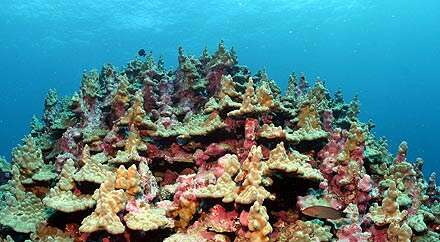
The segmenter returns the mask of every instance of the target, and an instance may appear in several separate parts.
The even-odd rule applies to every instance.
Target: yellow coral
[[[236,183],[232,180],[231,175],[225,172],[224,174],[223,174],[217,179],[216,184],[210,184],[206,187],[201,188],[194,191],[195,195],[199,198],[222,198],[222,201],[226,203],[232,202],[236,199],[237,195],[236,195],[238,187],[237,187]]]
[[[67,213],[75,212],[76,211],[85,210],[94,206],[97,202],[89,195],[81,195],[77,196],[71,191],[63,191],[58,188],[52,188],[49,194],[45,197],[43,201],[45,205],[51,208]]]
[[[208,240],[207,240],[202,237],[198,235],[193,235],[181,233],[177,233],[165,239],[164,242],[208,242]]]
[[[145,160],[145,158],[140,156],[138,152],[139,151],[144,151],[148,148],[147,147],[140,137],[139,132],[135,129],[133,125],[130,127],[130,131],[127,139],[125,143],[125,150],[123,151],[119,150],[117,153],[116,157],[112,159],[110,159],[110,163],[114,163],[118,164],[127,163],[134,161],[136,161],[140,162]]]
[[[246,204],[251,204],[256,201],[262,201],[267,198],[274,198],[262,185],[269,185],[272,183],[272,179],[262,176],[267,169],[266,163],[260,159],[263,159],[261,148],[262,147],[252,146],[248,156],[242,165],[241,169],[239,173],[234,180],[237,182],[242,182],[242,185],[235,200],[237,203]]]
[[[183,196],[180,199],[179,203],[179,207],[177,209],[169,211],[169,213],[172,217],[176,218],[178,217],[179,219],[175,221],[175,223],[176,227],[181,228],[185,228],[188,226],[196,211],[198,206],[198,203],[190,199],[188,199]]]
[[[12,164],[18,168],[19,172],[19,178],[23,184],[31,184],[35,181],[49,181],[57,177],[52,166],[44,163],[41,149],[37,145],[36,141],[33,137],[29,135],[23,139],[23,144],[15,148],[12,153]]]
[[[365,137],[364,130],[361,129],[356,122],[352,122],[350,128],[347,141],[344,146],[344,147],[343,151],[339,154],[337,158],[341,161],[349,161],[351,158],[351,154],[355,149],[363,144],[365,140]]]
[[[129,94],[128,89],[129,83],[128,79],[126,75],[120,75],[119,77],[118,75],[119,82],[119,86],[118,84],[117,90],[114,96],[113,97],[112,104],[113,102],[113,107],[115,110],[115,105],[120,104],[118,105],[123,105],[124,107],[128,105],[129,98]]]
[[[273,124],[263,124],[258,133],[258,136],[262,138],[271,139],[285,139],[286,137],[286,133],[281,126],[276,126]]]
[[[129,126],[133,125],[137,128],[145,128],[151,130],[155,130],[156,128],[154,124],[147,116],[143,106],[144,105],[144,101],[143,94],[142,90],[140,90],[136,92],[132,106],[129,108],[125,116],[122,117],[119,122],[120,125],[129,125]]]
[[[112,169],[108,166],[100,163],[97,155],[91,157],[88,145],[83,148],[82,161],[85,164],[81,168],[73,177],[75,181],[80,182],[86,181],[96,183],[103,183],[109,176],[113,176],[113,174],[110,170]]]
[[[319,114],[316,109],[315,105],[305,101],[299,111],[298,118],[298,124],[297,122],[298,129],[291,133],[287,133],[287,140],[294,143],[298,143],[302,141],[308,141],[320,139],[328,137],[328,133],[321,128],[321,124]]]
[[[333,236],[330,230],[330,226],[323,226],[319,220],[307,221],[298,220],[292,224],[285,224],[285,226],[282,226],[276,241],[283,242],[300,242],[321,241],[331,241]]]
[[[236,83],[235,83],[230,75],[225,75],[227,76],[222,76],[220,86],[220,90],[216,97],[211,97],[205,105],[204,113],[210,113],[216,111],[221,111],[227,109],[233,109],[240,108],[241,104],[233,100],[239,98],[240,94],[236,91],[235,87]]]
[[[387,232],[387,237],[389,242],[410,242],[411,240],[412,235],[412,231],[410,227],[407,223],[403,223],[401,226],[398,222],[392,222],[389,226]]]
[[[237,92],[235,88],[236,84],[233,80],[232,76],[230,75],[225,75],[227,76],[222,76],[220,86],[220,91],[218,95],[219,98],[222,99],[227,96],[230,97],[239,97],[240,93]]]
[[[294,150],[288,156],[287,154],[283,142],[281,142],[270,152],[270,156],[267,162],[269,169],[274,170],[280,170],[288,173],[292,173],[304,178],[316,180],[322,180],[324,179],[320,172],[312,167],[308,162],[310,159],[308,156],[300,154],[300,153]]]
[[[129,199],[133,198],[137,193],[141,191],[140,184],[140,176],[138,172],[137,171],[136,165],[132,164],[134,165],[130,166],[128,170],[122,165],[120,166],[116,172],[116,176],[115,187],[117,189],[122,189],[126,190],[127,195]]]
[[[274,107],[274,102],[272,93],[270,89],[269,84],[267,81],[262,81],[262,84],[257,88],[256,93],[258,105],[260,111],[267,111]]]
[[[407,215],[407,211],[405,210],[401,212],[399,209],[399,205],[396,201],[398,195],[398,191],[394,182],[391,182],[390,186],[385,194],[385,197],[382,202],[382,204],[380,207],[376,202],[370,209],[368,215],[373,221],[375,224],[380,226],[383,225],[395,222],[399,222],[403,220]]]
[[[223,171],[222,175],[218,178],[215,184],[210,184],[206,187],[201,188],[194,191],[195,195],[199,198],[222,198],[222,201],[226,203],[233,202],[237,196],[237,191],[238,187],[232,178],[239,170],[240,164],[236,155],[227,154],[218,159],[218,164],[222,167]]]
[[[229,174],[230,176],[234,176],[238,171],[240,167],[240,162],[238,161],[238,157],[234,154],[226,154],[218,159],[218,164],[223,168],[224,172]]]
[[[248,225],[249,231],[246,236],[246,237],[251,239],[251,241],[256,242],[268,242],[269,238],[268,235],[272,232],[272,228],[269,222],[269,217],[267,213],[266,208],[257,201],[251,206],[248,217]]]
[[[164,208],[152,208],[147,204],[146,204],[140,208],[136,211],[132,211],[128,213],[128,214],[124,216],[124,220],[126,221],[127,227],[133,230],[139,230],[146,231],[155,230],[161,228],[172,228],[174,225],[173,220],[165,216],[166,212]]]
[[[106,181],[102,183],[98,191],[94,195],[97,199],[97,205],[95,210],[92,214],[85,218],[83,220],[79,229],[82,233],[83,232],[89,233],[101,230],[105,230],[109,233],[114,234],[120,234],[124,232],[125,228],[118,216],[117,213],[123,209],[124,209],[127,198],[123,190],[115,190],[115,181],[113,177],[108,177]]]
[[[213,131],[218,130],[225,127],[226,125],[222,120],[221,116],[217,112],[213,112],[208,115],[193,115],[187,122],[180,133],[182,138],[189,138],[192,136],[205,136]]]
[[[230,111],[227,116],[239,116],[245,114],[254,112],[256,109],[255,105],[257,104],[257,100],[256,98],[253,80],[251,77],[248,80],[248,81],[243,99],[239,109],[238,110]]]

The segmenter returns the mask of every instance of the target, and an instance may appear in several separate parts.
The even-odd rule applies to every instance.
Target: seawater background
[[[79,0],[75,1],[1,0],[0,5],[0,154],[10,158],[10,151],[29,130],[29,124],[33,114],[41,114],[45,96],[49,88],[55,88],[63,95],[69,95],[79,87],[81,74],[84,69],[100,68],[103,63],[110,63],[122,66],[135,56],[138,49],[144,48],[164,57],[168,66],[176,66],[176,50],[179,45],[184,46],[186,52],[198,55],[206,45],[214,52],[220,39],[225,40],[227,47],[234,46],[237,50],[240,62],[250,67],[254,73],[263,67],[284,89],[290,71],[305,72],[311,81],[319,75],[333,92],[340,87],[348,100],[358,93],[362,104],[362,120],[372,119],[377,123],[376,134],[389,137],[390,151],[395,152],[401,140],[408,140],[410,149],[410,159],[420,156],[425,159],[425,174],[440,169],[439,143],[440,93],[440,2],[436,0],[415,1],[405,0],[266,0],[193,1],[173,0],[101,1]]]

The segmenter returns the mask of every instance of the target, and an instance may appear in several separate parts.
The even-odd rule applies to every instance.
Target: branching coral
[[[72,191],[75,187],[73,176],[76,170],[74,166],[74,162],[72,159],[68,159],[64,165],[62,170],[60,174],[60,178],[57,184],[54,188],[51,188],[49,193],[43,200],[44,204],[49,207],[63,212],[68,213],[87,209],[92,207],[97,203],[90,195],[76,194]]]
[[[126,190],[127,196],[129,199],[134,197],[135,195],[141,191],[140,182],[140,176],[138,172],[137,171],[136,165],[133,164],[133,165],[128,168],[128,170],[122,165],[120,166],[116,172],[115,188],[118,189],[122,189]]]
[[[277,236],[276,241],[285,242],[296,241],[300,242],[317,241],[331,241],[333,236],[330,231],[330,227],[323,225],[319,220],[305,221],[299,220],[292,224],[282,224],[284,225],[281,230]]]
[[[56,177],[53,167],[48,164],[45,164],[42,155],[42,151],[37,145],[33,137],[32,136],[28,136],[22,140],[24,144],[14,149],[12,153],[12,162],[14,166],[17,166],[17,168],[20,173],[20,179],[23,184],[30,184],[36,181],[50,181]]]
[[[48,226],[44,224],[40,224],[38,227],[37,231],[33,233],[30,235],[31,241],[36,242],[74,242],[74,239],[70,237],[67,233],[65,233],[61,230],[55,227]]]
[[[405,210],[401,212],[399,208],[399,204],[397,203],[398,191],[394,182],[392,182],[386,193],[385,197],[382,201],[382,205],[374,204],[370,209],[369,216],[373,221],[377,225],[383,225],[391,223],[398,223],[406,217],[407,213]]]
[[[248,83],[247,81],[245,93],[242,99],[243,100],[238,110],[230,111],[227,116],[241,116],[247,114],[257,113],[269,111],[274,105],[270,91],[267,84],[262,85],[255,91],[253,79],[249,77]]]
[[[143,92],[139,91],[135,94],[133,103],[131,106],[127,111],[125,116],[121,117],[119,124],[122,125],[132,126],[133,124],[136,128],[140,128],[155,129],[155,125],[149,120],[145,111],[143,107],[144,103]]]
[[[220,90],[215,96],[210,98],[209,100],[205,105],[204,113],[210,113],[216,111],[222,112],[224,110],[236,109],[241,107],[241,103],[235,101],[240,98],[240,93],[236,91],[235,87],[237,84],[235,83],[230,75],[226,76],[222,76],[220,84]]]
[[[232,178],[237,172],[240,165],[237,156],[228,154],[218,159],[219,167],[219,173],[221,173],[217,179],[215,184],[209,184],[208,186],[195,190],[195,195],[199,198],[222,198],[222,201],[226,203],[232,202],[236,199],[237,195],[236,195],[238,187]]]
[[[251,207],[248,215],[247,216],[247,226],[249,230],[245,235],[245,239],[257,242],[268,242],[269,238],[268,236],[272,231],[272,227],[268,221],[269,217],[267,213],[266,207],[262,206],[257,200]]]
[[[238,195],[235,200],[237,203],[246,204],[251,204],[257,201],[261,202],[267,198],[274,198],[264,187],[269,185],[273,182],[270,178],[265,176],[264,173],[267,169],[266,163],[262,160],[263,156],[262,154],[261,147],[253,146],[250,151],[248,156],[243,163],[241,168],[238,174],[235,179],[236,182],[242,182],[241,188],[238,192]]]
[[[50,211],[46,210],[41,200],[31,192],[26,192],[17,177],[18,173],[17,167],[13,168],[14,179],[9,181],[8,183],[0,187],[1,191],[0,196],[0,224],[12,228],[14,231],[22,233],[27,233],[36,231],[38,225],[47,219],[50,215]]]
[[[102,183],[109,177],[113,176],[113,174],[110,167],[100,162],[104,162],[101,160],[102,156],[97,155],[91,156],[88,146],[86,145],[83,150],[82,156],[81,160],[84,164],[79,171],[75,173],[73,177],[75,181],[80,182],[84,181],[89,182],[98,183]]]
[[[315,180],[323,180],[323,178],[319,171],[313,168],[308,162],[311,159],[307,156],[303,155],[296,151],[291,152],[289,155],[286,152],[283,141],[281,142],[270,152],[270,156],[267,162],[268,168],[272,170],[283,171],[288,173],[292,173],[304,178]]]
[[[328,137],[328,133],[323,130],[321,126],[321,122],[317,110],[316,104],[308,102],[304,102],[299,110],[298,116],[297,118],[298,122],[297,123],[298,129],[292,132],[293,133],[288,133],[286,137],[288,141],[296,143],[303,141],[309,141],[313,140],[322,139]]]
[[[113,177],[109,177],[105,182],[101,184],[100,188],[94,196],[97,200],[97,205],[95,211],[90,215],[83,220],[80,227],[80,231],[90,233],[95,231],[104,230],[111,234],[120,234],[124,232],[125,228],[117,214],[120,210],[124,209],[127,198],[123,190],[115,190],[115,181]]]
[[[125,142],[125,150],[121,151],[122,150],[118,150],[116,157],[110,160],[110,163],[115,163],[119,164],[123,163],[127,163],[135,161],[139,162],[141,161],[145,161],[145,158],[140,156],[138,151],[144,151],[148,148],[147,147],[141,138],[138,131],[134,129],[134,126],[130,126],[132,127],[129,132],[127,140]]]

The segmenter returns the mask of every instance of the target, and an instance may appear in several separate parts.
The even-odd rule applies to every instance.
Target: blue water
[[[199,54],[203,47],[208,46],[212,52],[220,39],[225,40],[227,46],[234,46],[238,53],[240,62],[249,66],[254,72],[263,67],[284,88],[290,71],[303,72],[312,79],[319,75],[333,92],[341,87],[347,99],[358,93],[362,102],[362,120],[372,119],[377,123],[376,134],[388,136],[391,152],[395,151],[401,140],[409,141],[411,161],[420,156],[425,159],[425,172],[439,171],[440,103],[440,0],[415,1],[401,0],[277,0],[242,0],[216,1],[196,0],[92,1],[88,0],[64,1],[21,0],[1,0],[0,8],[0,154],[10,157],[10,151],[27,132],[32,115],[41,113],[45,96],[49,88],[56,88],[62,95],[70,94],[78,88],[83,69],[99,68],[102,64],[110,62],[120,67],[134,57],[139,48],[151,49],[155,54],[164,56],[168,66],[176,65],[176,50],[179,45],[184,46],[187,53]]]

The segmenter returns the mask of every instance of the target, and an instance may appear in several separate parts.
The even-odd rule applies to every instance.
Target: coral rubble
[[[0,157],[0,241],[221,241],[225,242],[306,241],[440,241],[440,192],[433,175],[425,182],[422,172],[423,160],[407,161],[408,143],[402,142],[395,156],[389,153],[384,139],[375,138],[372,122],[364,123],[359,120],[359,101],[357,97],[345,104],[340,90],[332,97],[320,80],[310,86],[305,76],[291,75],[284,95],[264,70],[253,75],[245,66],[239,65],[234,49],[227,50],[222,42],[212,56],[205,50],[199,58],[185,54],[179,47],[178,66],[175,70],[166,70],[162,59],[155,62],[151,53],[142,59],[136,59],[120,70],[106,64],[101,71],[84,72],[79,90],[70,97],[59,98],[55,90],[50,90],[45,101],[43,117],[33,117],[31,131],[13,151],[11,163]]]

